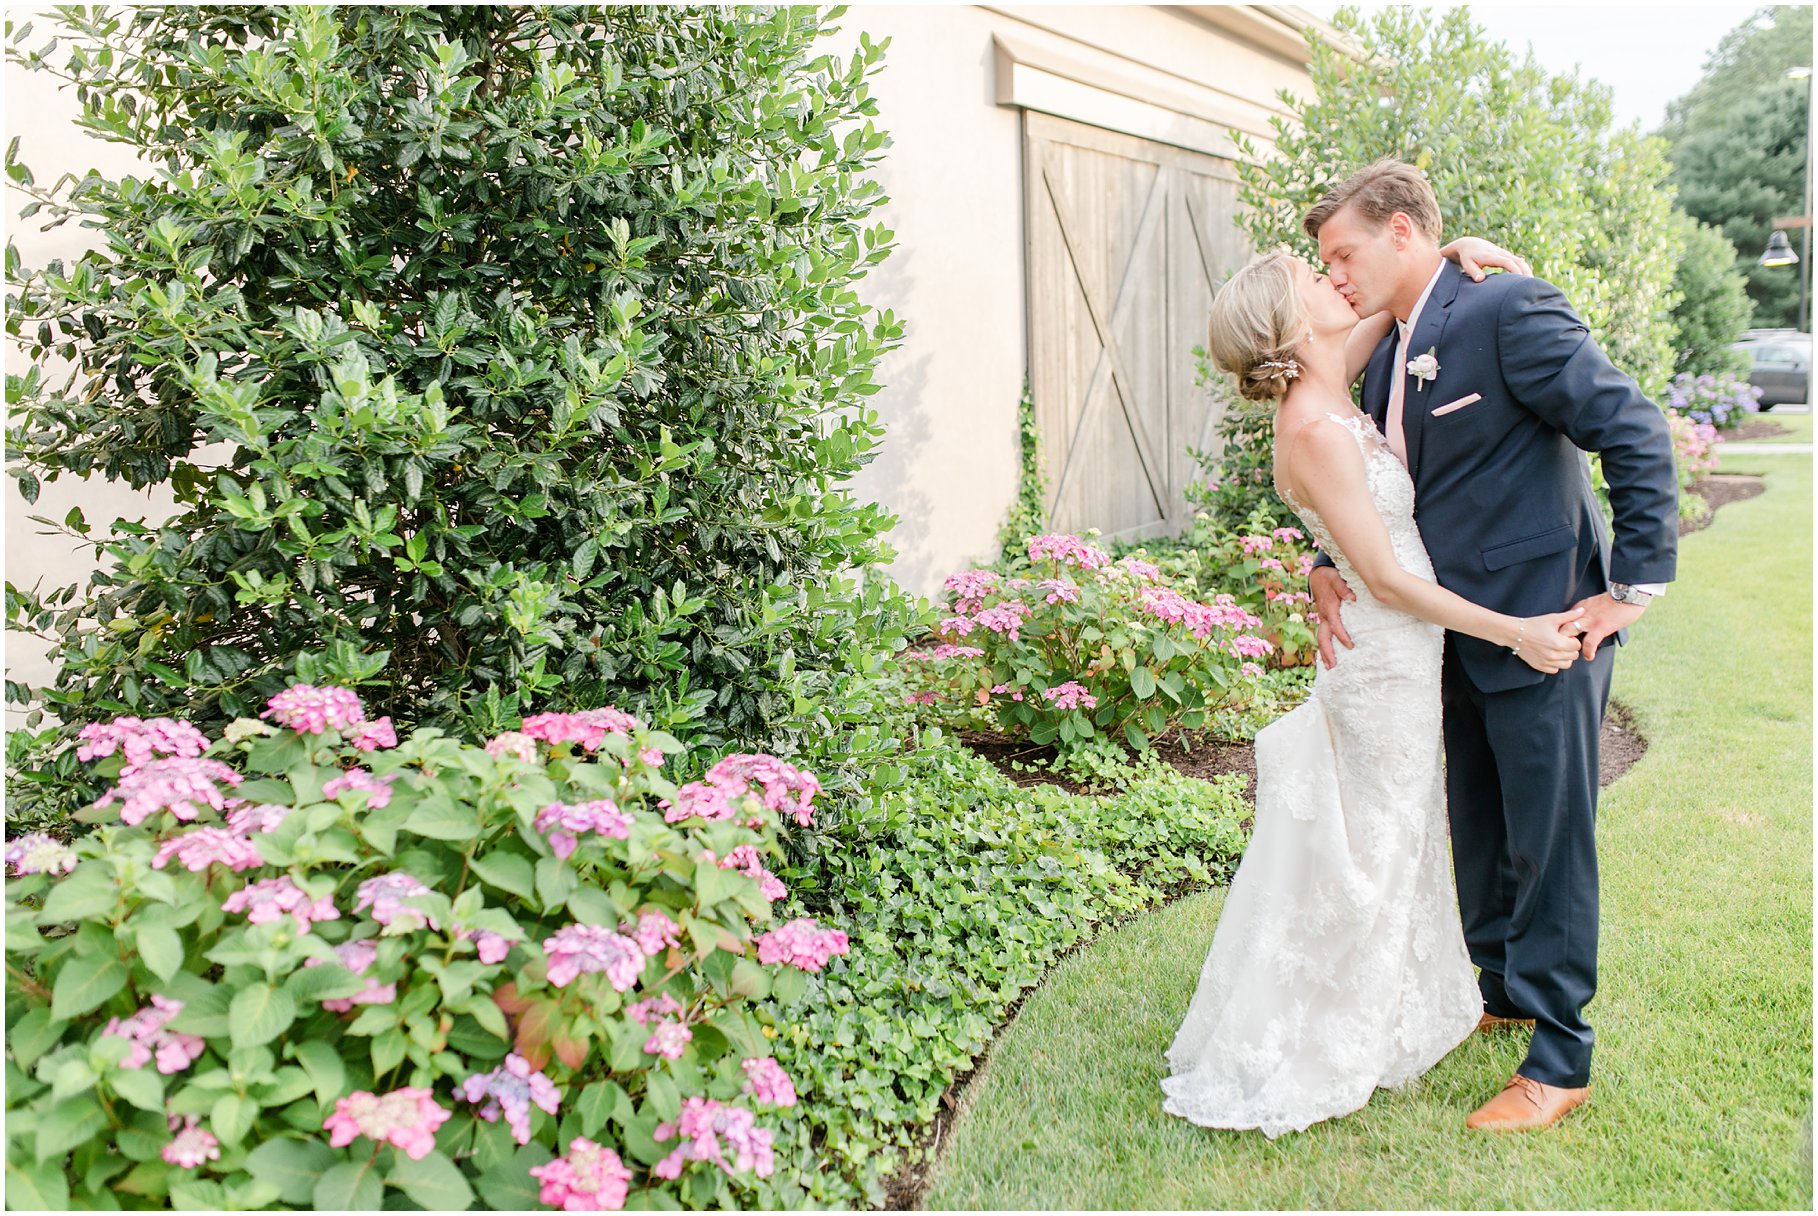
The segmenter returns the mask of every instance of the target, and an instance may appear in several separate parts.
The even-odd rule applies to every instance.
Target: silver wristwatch
[[[1621,583],[1611,583],[1609,593],[1614,602],[1646,607],[1653,597],[1651,592],[1641,590],[1630,585]]]

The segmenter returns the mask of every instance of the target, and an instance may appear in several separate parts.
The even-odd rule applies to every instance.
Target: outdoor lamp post
[[[1777,229],[1773,232],[1769,244],[1757,262],[1764,267],[1775,267],[1793,264],[1801,260],[1800,255],[1793,251],[1786,237],[1785,232]]]
[[[1812,65],[1788,68],[1785,74],[1787,78],[1806,80],[1808,92],[1807,165],[1804,180],[1804,215],[1775,219],[1769,244],[1758,261],[1761,266],[1773,267],[1802,263],[1799,274],[1799,300],[1796,326],[1801,332],[1806,329],[1811,246],[1811,191],[1813,169],[1810,153],[1811,143]],[[1803,230],[1803,258],[1792,249],[1783,230],[1796,227]]]

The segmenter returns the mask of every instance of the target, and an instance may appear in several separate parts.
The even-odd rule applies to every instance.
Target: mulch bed
[[[968,1072],[956,1078],[943,1095],[939,1112],[917,1135],[922,1160],[906,1164],[882,1180],[886,1196],[883,1211],[919,1210],[935,1158],[958,1112],[965,1091],[989,1057],[988,1049]],[[1256,769],[1252,743],[1223,741],[1177,731],[1154,740],[1155,749],[1167,763],[1186,775],[1208,779],[1228,772],[1246,776],[1245,795],[1254,799]],[[1101,793],[1069,778],[1042,771],[1026,772],[1011,768],[1013,761],[1040,766],[1052,761],[1057,753],[1053,746],[1037,746],[989,732],[960,731],[963,744],[988,759],[1012,781],[1021,786],[1051,784],[1077,794]],[[1600,739],[1600,787],[1607,787],[1627,772],[1646,752],[1647,742],[1637,731],[1629,708],[1612,701]],[[1705,498],[1714,513],[1720,506],[1759,495],[1765,489],[1759,477],[1712,475],[1693,484],[1691,490]],[[1753,419],[1735,432],[1738,439],[1763,438],[1785,431],[1777,424]],[[995,1039],[1014,1021],[1027,992],[1008,1011]],[[1096,936],[1061,954],[1057,963],[1094,943]],[[1167,902],[1200,889],[1195,885],[1170,893]],[[1707,525],[1706,521],[1690,528],[1681,523],[1681,535]],[[1109,932],[1129,916],[1102,927]]]
[[[1256,768],[1253,743],[1238,741],[1223,741],[1200,736],[1184,739],[1177,732],[1154,741],[1156,751],[1165,762],[1186,775],[1207,779],[1233,772],[1245,776],[1245,796],[1254,800]],[[989,759],[1011,780],[1020,786],[1054,785],[1076,794],[1097,795],[1108,793],[1054,773],[1016,771],[1009,766],[1012,758],[1021,763],[1044,763],[1052,760],[1056,753],[1052,746],[1038,748],[1005,737],[977,731],[961,731],[961,740],[969,749]],[[1600,785],[1605,787],[1622,775],[1646,750],[1645,740],[1636,732],[1628,708],[1613,702],[1602,732]]]
[[[1765,488],[1762,478],[1755,476],[1731,474],[1712,474],[1698,480],[1689,487],[1690,491],[1705,499],[1710,508],[1702,521],[1680,520],[1679,532],[1682,536],[1708,527],[1718,508],[1731,502],[1744,500],[1760,495]]]
[[[1730,431],[1725,438],[1736,441],[1749,441],[1773,438],[1790,433],[1790,429],[1777,421],[1756,417],[1744,421]]]

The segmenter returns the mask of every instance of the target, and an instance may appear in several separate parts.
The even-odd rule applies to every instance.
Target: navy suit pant
[[[1599,737],[1608,698],[1615,645],[1606,640],[1593,661],[1580,661],[1532,686],[1488,694],[1475,687],[1449,644],[1444,662],[1443,689],[1448,808],[1456,880],[1466,944],[1479,973],[1486,1011],[1497,1016],[1535,1019],[1535,1029],[1520,1073],[1545,1084],[1573,1088],[1588,1085],[1594,1034],[1582,1014],[1595,992],[1598,924],[1598,879],[1594,828],[1599,775]]]

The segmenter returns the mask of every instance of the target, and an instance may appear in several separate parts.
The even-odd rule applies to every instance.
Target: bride
[[[1540,672],[1562,671],[1579,653],[1575,611],[1522,619],[1482,608],[1440,587],[1413,518],[1413,484],[1371,419],[1354,407],[1348,389],[1391,319],[1386,313],[1362,323],[1326,277],[1286,251],[1257,256],[1220,290],[1211,309],[1209,350],[1247,399],[1274,402],[1275,488],[1358,594],[1343,618],[1355,645],[1337,666],[1317,671],[1309,701],[1261,731],[1256,739],[1257,797],[1254,835],[1232,884],[1191,1005],[1167,1055],[1164,1110],[1206,1127],[1260,1129],[1269,1138],[1362,1108],[1377,1087],[1403,1086],[1440,1060],[1475,1030],[1484,1008],[1462,933],[1448,853],[1441,765],[1441,662],[1444,630],[1455,630],[1505,646]],[[1519,268],[1519,259],[1475,241],[1483,263]]]

